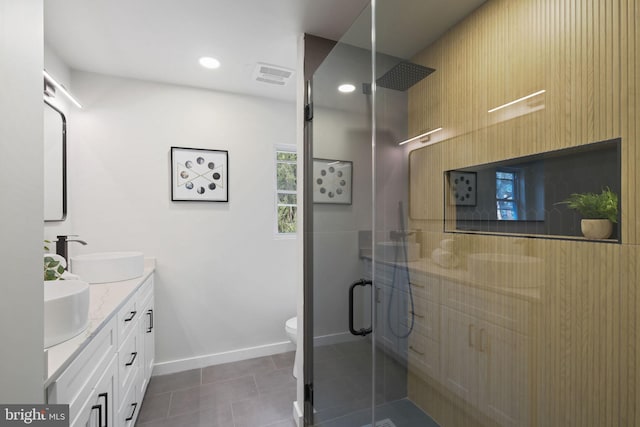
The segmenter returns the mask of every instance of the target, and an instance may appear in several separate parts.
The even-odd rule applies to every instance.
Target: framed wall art
[[[313,197],[314,203],[335,204],[352,204],[352,187],[353,163],[350,161],[323,159],[314,159],[313,164]]]
[[[463,206],[476,206],[476,172],[449,171],[450,199],[452,205]]]
[[[228,151],[177,147],[171,147],[171,201],[180,201],[228,202],[229,198],[228,187],[229,178],[228,157]]]

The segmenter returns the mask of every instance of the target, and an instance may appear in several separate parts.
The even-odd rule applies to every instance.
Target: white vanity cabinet
[[[442,335],[441,350],[441,380],[448,389],[495,420],[502,426],[527,426],[530,422],[529,400],[531,377],[529,358],[532,343],[528,333],[530,307],[527,301],[443,280],[443,304],[441,312]]]
[[[117,305],[118,309],[104,315],[107,320],[84,345],[83,349],[73,359],[64,370],[46,389],[47,403],[64,403],[70,405],[70,418],[72,427],[129,427],[135,424],[148,382],[151,375],[154,361],[153,286],[153,274],[148,274],[142,285],[133,287],[134,291],[127,295]],[[118,283],[94,286],[112,286],[117,289]],[[122,291],[110,291],[111,295]]]
[[[120,346],[119,354],[119,393],[120,399],[116,427],[128,427],[134,425],[140,409],[148,381],[151,375],[151,371],[146,361],[154,358],[154,348],[144,344],[148,339],[150,322],[147,313],[149,309],[149,301],[153,301],[153,276],[150,276],[137,291],[131,303],[124,307],[118,317],[121,322],[121,329],[126,336]]]

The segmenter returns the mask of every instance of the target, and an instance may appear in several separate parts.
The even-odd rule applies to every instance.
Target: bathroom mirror
[[[505,233],[556,236],[582,236],[578,214],[559,203],[573,193],[598,192],[607,187],[620,196],[620,138],[560,150],[469,167],[445,172],[445,209],[447,217],[453,221],[445,221],[445,231],[456,232]],[[619,238],[619,220],[614,230],[613,240]]]
[[[45,100],[44,104],[44,218],[45,222],[59,221],[65,221],[67,209],[66,180],[66,117],[61,111]]]

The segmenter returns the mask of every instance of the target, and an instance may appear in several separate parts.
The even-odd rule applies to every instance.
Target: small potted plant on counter
[[[45,252],[44,257],[44,273],[43,277],[44,281],[63,280],[65,279],[62,277],[66,270],[65,269],[66,266],[63,258],[56,254],[49,254],[49,247],[45,245],[52,243],[46,239],[44,242],[45,244],[44,248]]]
[[[601,193],[576,193],[572,194],[565,200],[558,203],[567,204],[568,208],[577,210],[582,215],[581,228],[583,235],[589,239],[606,239],[611,236],[613,229],[613,223],[617,223],[618,209],[618,196],[607,187],[603,189]]]

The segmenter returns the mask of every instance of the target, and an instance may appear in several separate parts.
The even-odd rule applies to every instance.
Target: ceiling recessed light
[[[200,65],[206,68],[211,69],[216,69],[220,67],[220,61],[214,58],[210,57],[201,57],[199,60]]]
[[[356,87],[352,84],[343,84],[338,87],[338,90],[343,93],[350,93],[354,91],[355,91]]]

